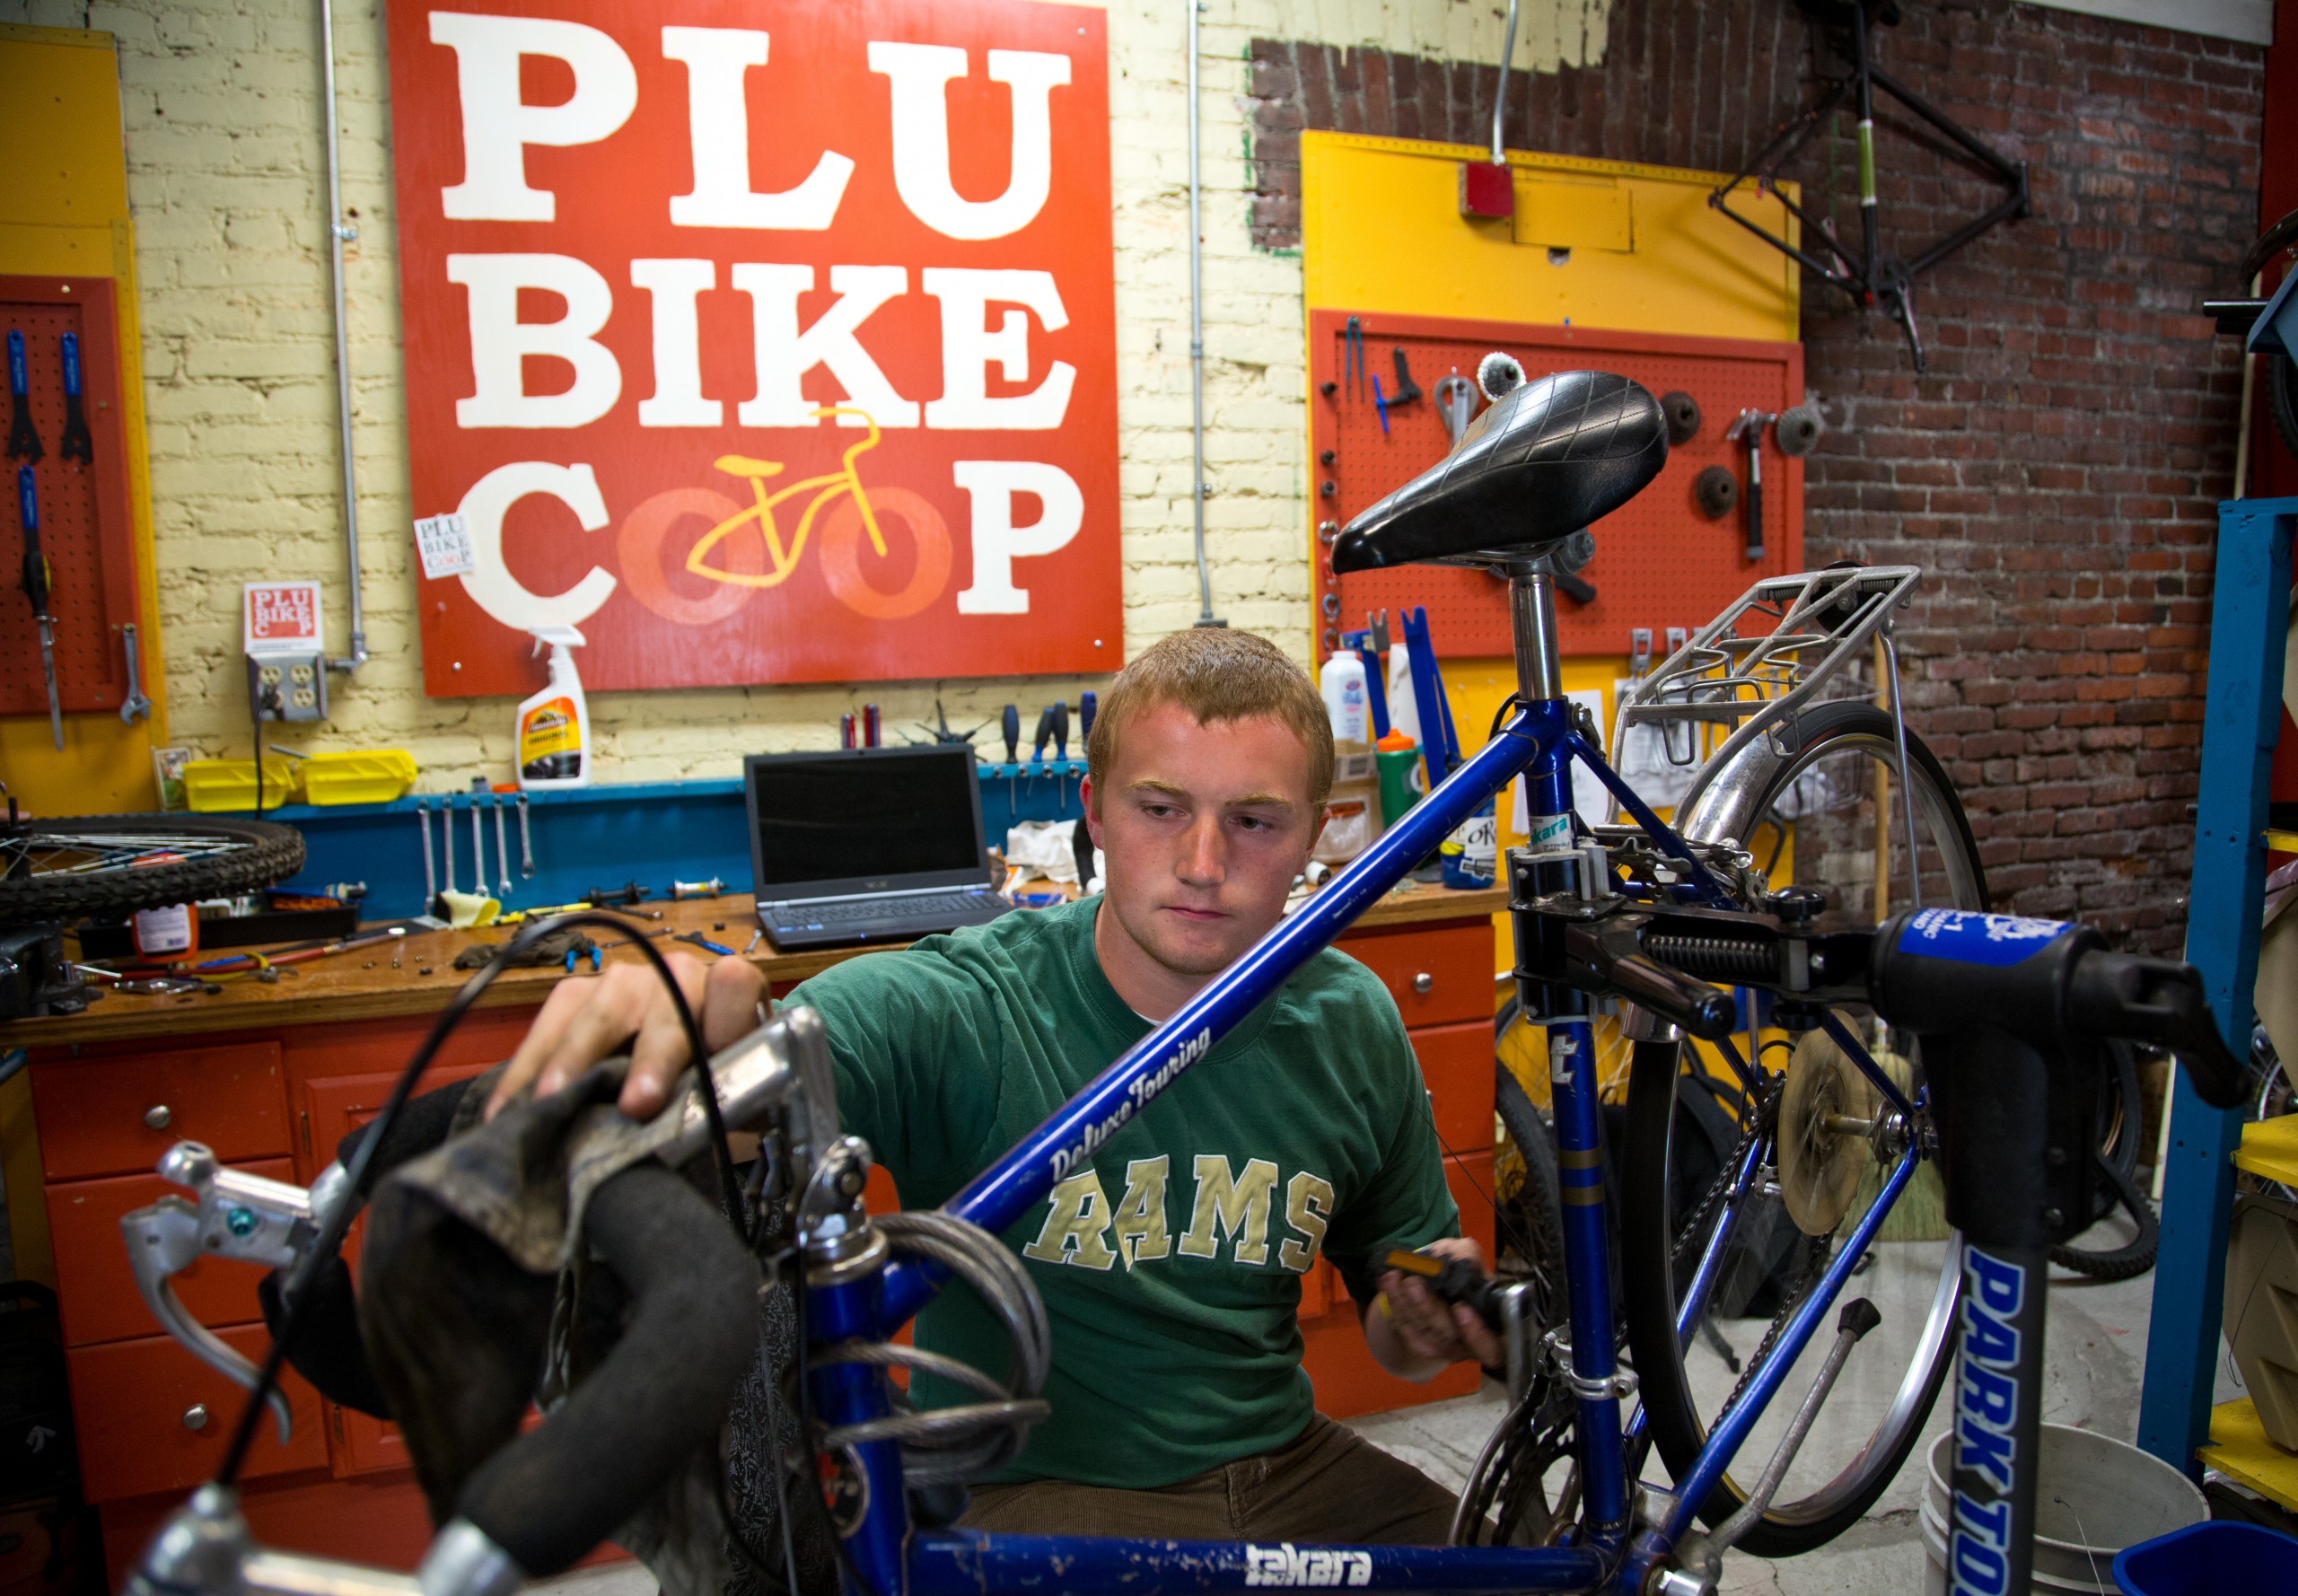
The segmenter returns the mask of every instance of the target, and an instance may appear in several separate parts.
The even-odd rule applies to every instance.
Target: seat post
[[[1527,564],[1513,564],[1509,568],[1511,621],[1520,696],[1529,703],[1557,698],[1564,696],[1553,581],[1549,574]]]

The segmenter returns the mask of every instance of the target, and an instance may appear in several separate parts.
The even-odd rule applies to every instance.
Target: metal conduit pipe
[[[1504,42],[1499,66],[1499,78],[1491,125],[1490,162],[1496,166],[1504,164],[1503,128],[1508,83],[1518,17],[1518,0],[1509,0],[1504,23]]]
[[[1188,8],[1187,49],[1188,134],[1188,190],[1191,334],[1190,349],[1192,396],[1194,547],[1200,595],[1200,615],[1195,624],[1199,627],[1225,626],[1214,613],[1206,543],[1205,502],[1208,492],[1205,467],[1204,371],[1200,150],[1199,19],[1204,7],[1200,0],[1183,0]]]
[[[345,245],[357,237],[356,228],[345,224],[342,212],[335,43],[331,0],[319,0],[323,91],[329,236],[332,292],[333,331],[338,405],[344,522],[349,597],[349,651],[346,656],[327,661],[329,669],[354,672],[369,659],[364,629],[357,515],[357,500],[345,291]]]

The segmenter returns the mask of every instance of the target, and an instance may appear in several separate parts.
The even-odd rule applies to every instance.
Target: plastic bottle
[[[1386,665],[1388,703],[1392,731],[1399,731],[1417,743],[1421,737],[1417,702],[1413,688],[1409,655],[1407,645],[1400,641],[1391,644]]]
[[[1375,744],[1381,816],[1384,826],[1393,826],[1425,794],[1425,772],[1416,740],[1395,727],[1393,709],[1391,730]]]
[[[1372,742],[1365,673],[1361,659],[1352,650],[1335,651],[1321,670],[1320,685],[1335,742],[1367,747]]]
[[[1337,740],[1335,780],[1328,800],[1328,820],[1313,849],[1313,858],[1333,865],[1345,864],[1367,850],[1384,830],[1374,750],[1362,742]]]
[[[549,646],[548,685],[520,704],[517,721],[517,772],[522,790],[548,790],[587,786],[591,778],[590,726],[585,698],[569,647],[583,645],[586,639],[573,627],[555,626],[531,628],[538,653]]]

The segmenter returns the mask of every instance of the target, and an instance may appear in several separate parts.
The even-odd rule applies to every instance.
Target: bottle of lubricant
[[[585,697],[569,647],[583,645],[585,638],[573,627],[553,626],[532,628],[537,653],[549,647],[548,685],[520,704],[517,724],[518,784],[523,791],[583,787],[591,780],[590,729]]]

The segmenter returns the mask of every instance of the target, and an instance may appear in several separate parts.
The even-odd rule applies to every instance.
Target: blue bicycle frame
[[[1602,1183],[1599,1101],[1588,999],[1567,992],[1548,1021],[1569,1303],[1570,1368],[1583,1511],[1575,1543],[1532,1548],[1267,1546],[917,1530],[908,1525],[898,1444],[885,1440],[855,1447],[867,1503],[846,1545],[856,1596],[1052,1596],[1087,1592],[1230,1592],[1279,1586],[1342,1585],[1456,1592],[1636,1589],[1645,1570],[1675,1547],[1802,1351],[1916,1166],[1912,1146],[1887,1176],[1885,1190],[1794,1316],[1737,1403],[1720,1418],[1671,1504],[1631,1539],[1635,1486],[1622,1415],[1608,1210]],[[1680,865],[1687,896],[1720,905],[1729,897],[1686,844],[1642,802],[1578,731],[1560,689],[1548,578],[1534,574],[1513,582],[1521,683],[1518,709],[1490,739],[1346,870],[946,1204],[944,1211],[998,1234],[1083,1163],[1490,798],[1522,773],[1533,820],[1573,814],[1571,760],[1582,759],[1657,845]],[[808,1289],[810,1341],[886,1340],[934,1297],[942,1281],[929,1267],[900,1261],[870,1276]],[[848,1363],[815,1370],[811,1389],[820,1416],[835,1427],[882,1416],[888,1404],[880,1371]],[[1729,1224],[1716,1225],[1682,1310],[1687,1332],[1716,1272]],[[1737,1176],[1736,1201],[1754,1175],[1753,1152]],[[1853,1039],[1852,1057],[1880,1075]]]

